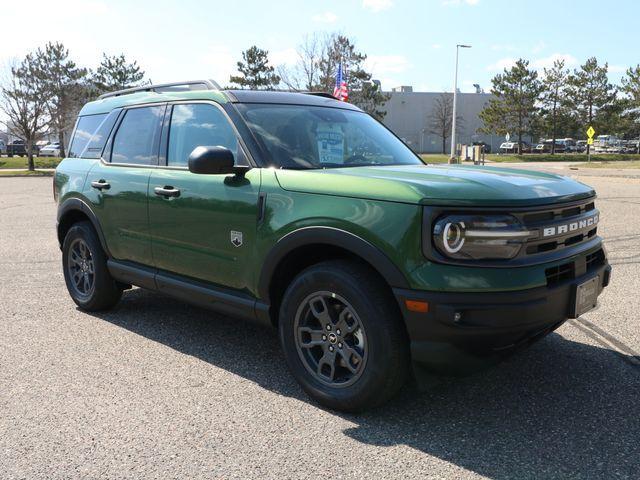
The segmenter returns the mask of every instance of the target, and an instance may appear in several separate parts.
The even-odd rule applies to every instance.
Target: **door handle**
[[[91,186],[99,190],[108,189],[110,188],[110,184],[103,179],[99,179],[101,180],[91,182]]]
[[[154,190],[155,194],[159,196],[162,196],[166,198],[175,197],[179,197],[180,195],[180,190],[175,188],[171,186],[165,186],[163,187],[155,187]]]

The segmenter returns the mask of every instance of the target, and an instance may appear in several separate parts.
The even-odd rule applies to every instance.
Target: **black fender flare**
[[[318,244],[330,245],[344,249],[361,258],[372,266],[386,281],[391,287],[400,288],[410,288],[406,278],[400,270],[385,253],[369,242],[354,234],[347,231],[332,227],[304,227],[293,231],[280,238],[265,257],[258,281],[258,294],[261,299],[269,301],[269,293],[271,280],[281,261],[291,252],[296,249],[307,245]]]
[[[84,214],[89,219],[98,235],[101,245],[108,257],[111,257],[105,239],[104,235],[97,217],[89,205],[81,199],[74,197],[64,201],[58,206],[56,229],[60,245],[61,245],[65,238],[61,238],[60,231],[61,222],[67,214],[74,211],[78,211]]]

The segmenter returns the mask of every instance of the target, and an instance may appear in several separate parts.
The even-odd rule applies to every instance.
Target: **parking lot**
[[[377,478],[637,478],[640,465],[640,331],[637,313],[640,309],[640,176],[601,176],[607,173],[564,170],[598,189],[601,214],[600,234],[605,237],[613,269],[612,283],[601,298],[600,308],[562,326],[558,331],[494,369],[462,379],[440,379],[424,393],[409,385],[393,403],[362,415],[346,415],[324,410],[308,400],[286,369],[275,331],[231,319],[138,289],[127,292],[116,310],[99,314],[81,313],[66,293],[55,232],[55,207],[50,178],[0,178],[0,478]]]

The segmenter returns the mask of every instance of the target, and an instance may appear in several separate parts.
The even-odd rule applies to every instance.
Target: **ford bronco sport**
[[[319,94],[221,90],[211,80],[151,86],[111,93],[85,105],[79,115],[68,154],[55,171],[54,192],[58,205],[57,229],[65,279],[71,297],[82,310],[92,311],[112,308],[132,285],[154,290],[233,316],[256,320],[277,327],[288,367],[307,393],[319,402],[334,409],[357,411],[383,403],[399,389],[411,371],[412,361],[441,372],[488,358],[499,358],[541,337],[597,305],[597,297],[609,282],[610,270],[597,229],[599,214],[594,204],[595,192],[584,184],[556,175],[501,168],[427,165],[384,126],[354,106]]]

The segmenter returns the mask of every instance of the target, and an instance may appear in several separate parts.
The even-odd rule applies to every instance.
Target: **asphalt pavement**
[[[0,479],[124,478],[313,478],[493,478],[497,479],[558,478],[639,478],[640,472],[640,338],[638,316],[640,305],[640,179],[578,175],[578,179],[596,187],[601,215],[600,234],[606,239],[609,258],[614,267],[611,286],[602,295],[599,308],[567,324],[529,349],[490,370],[462,379],[441,379],[424,393],[409,385],[392,403],[362,415],[346,415],[324,410],[307,398],[286,370],[275,331],[239,321],[138,289],[127,292],[114,311],[92,315],[79,311],[66,293],[55,231],[55,206],[51,193],[51,178],[0,178]]]

